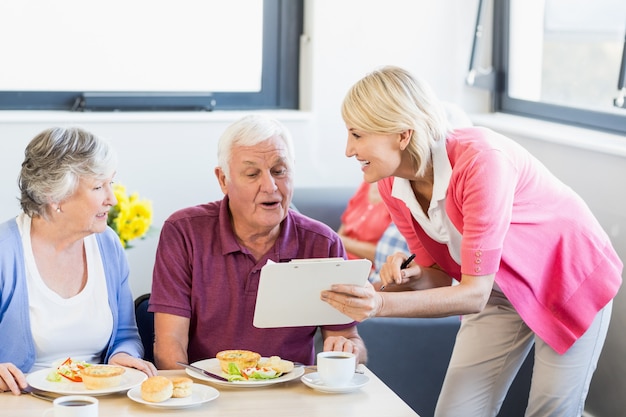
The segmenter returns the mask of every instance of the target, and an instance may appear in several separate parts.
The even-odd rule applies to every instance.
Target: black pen
[[[416,255],[414,254],[412,254],[401,264],[400,269],[406,269],[411,262],[415,257]],[[380,291],[382,291],[384,290],[386,286],[384,285],[380,287]]]

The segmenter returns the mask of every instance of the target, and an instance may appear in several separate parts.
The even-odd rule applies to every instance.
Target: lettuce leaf
[[[62,377],[58,374],[56,370],[52,370],[46,377],[46,380],[52,382],[61,382]]]
[[[255,380],[262,380],[273,379],[278,377],[282,375],[282,373],[278,372],[271,368],[265,367],[257,368],[259,367],[253,367],[240,370],[235,363],[229,363],[227,379],[232,382],[233,381],[243,381],[252,379]]]

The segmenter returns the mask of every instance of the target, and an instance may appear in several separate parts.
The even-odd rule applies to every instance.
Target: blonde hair
[[[423,176],[431,158],[431,149],[436,141],[443,140],[451,129],[443,106],[428,84],[401,68],[393,66],[385,66],[368,74],[351,87],[343,102],[341,111],[344,122],[351,127],[365,132],[387,134],[392,134],[412,130],[412,136],[406,149],[409,153],[414,164],[417,175]]]

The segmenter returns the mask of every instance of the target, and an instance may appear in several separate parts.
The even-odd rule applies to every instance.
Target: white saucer
[[[333,387],[325,386],[319,377],[318,373],[309,373],[301,377],[301,381],[306,385],[318,391],[328,393],[347,393],[359,389],[369,383],[369,377],[365,375],[356,373],[353,378],[347,386],[339,387]]]

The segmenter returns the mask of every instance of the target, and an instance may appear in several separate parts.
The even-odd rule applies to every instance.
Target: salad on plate
[[[264,380],[272,379],[280,377],[283,373],[267,366],[255,366],[239,369],[236,363],[229,363],[228,371],[226,378],[230,381]]]
[[[60,382],[64,380],[68,380],[72,382],[82,382],[81,371],[87,367],[92,365],[84,361],[74,361],[69,357],[64,360],[57,366],[47,375],[46,380],[52,382]]]

